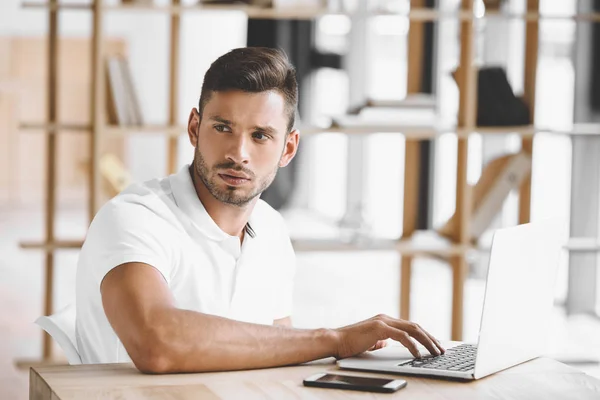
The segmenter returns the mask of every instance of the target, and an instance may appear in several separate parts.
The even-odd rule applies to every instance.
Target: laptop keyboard
[[[399,364],[398,366],[430,369],[456,371],[468,371],[474,368],[477,350],[476,346],[468,344],[461,344],[461,345],[447,350],[444,355],[436,356],[428,356]]]

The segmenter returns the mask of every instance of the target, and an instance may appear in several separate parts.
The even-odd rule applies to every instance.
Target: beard
[[[267,189],[274,180],[279,168],[278,163],[270,173],[263,177],[256,177],[254,172],[232,161],[217,164],[210,168],[207,164],[197,146],[194,158],[194,171],[212,196],[223,203],[240,207],[243,207]],[[221,183],[216,180],[221,180],[218,175],[218,171],[223,169],[230,169],[242,172],[250,177],[252,186],[246,187],[238,187],[226,185],[224,189]]]

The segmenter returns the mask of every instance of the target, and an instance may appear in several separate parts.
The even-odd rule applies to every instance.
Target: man
[[[80,255],[77,276],[77,345],[84,363],[133,362],[140,371],[151,373],[191,372],[248,369],[296,364],[330,356],[343,358],[381,347],[388,338],[401,341],[415,356],[420,356],[413,337],[435,355],[444,352],[438,341],[416,324],[383,316],[338,329],[292,329],[290,318],[294,268],[294,253],[282,217],[258,197],[271,184],[279,168],[287,166],[296,153],[300,133],[293,128],[298,93],[295,72],[283,52],[264,48],[235,49],[216,60],[205,75],[198,108],[191,111],[188,123],[188,136],[195,149],[194,162],[168,178],[133,185],[105,205],[94,218]]]

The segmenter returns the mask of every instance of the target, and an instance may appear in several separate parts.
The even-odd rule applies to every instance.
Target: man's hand
[[[392,318],[385,315],[379,315],[368,320],[359,323],[334,330],[337,334],[338,342],[336,358],[340,359],[350,357],[367,351],[384,347],[383,341],[389,338],[400,342],[417,358],[422,357],[414,340],[416,340],[426,347],[432,355],[437,355],[444,354],[445,350],[436,339],[417,324],[407,321]]]

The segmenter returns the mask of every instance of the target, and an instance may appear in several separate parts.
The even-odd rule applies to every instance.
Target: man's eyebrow
[[[254,126],[253,128],[254,130],[262,133],[266,133],[272,135],[274,135],[278,132],[277,131],[274,127],[268,125],[266,126]]]
[[[208,119],[214,120],[214,121],[229,125],[233,125],[235,124],[231,121],[226,119],[219,116],[212,116]]]
[[[255,131],[256,131],[268,134],[273,135],[277,134],[277,130],[273,127],[269,125],[265,126],[258,126],[258,125],[251,128]],[[228,120],[217,115],[213,116],[210,116],[209,119],[220,123],[232,126],[236,124],[229,120]]]

